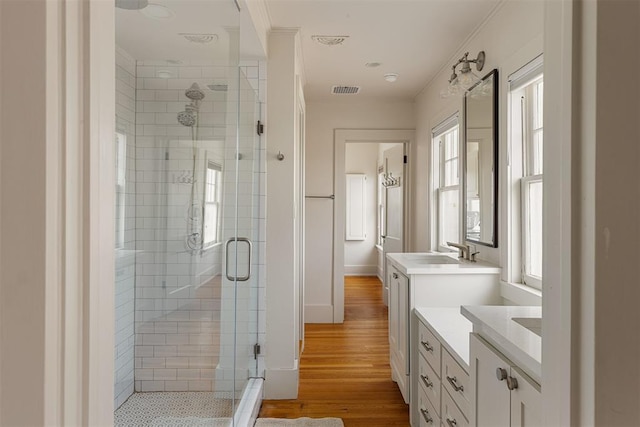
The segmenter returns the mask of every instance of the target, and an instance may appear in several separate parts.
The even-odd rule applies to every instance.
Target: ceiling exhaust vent
[[[184,37],[187,40],[193,43],[201,44],[205,44],[217,42],[218,38],[218,34],[210,34],[188,33],[179,33],[179,35]]]
[[[333,86],[331,92],[332,94],[341,95],[348,95],[357,94],[361,91],[359,86]]]
[[[310,37],[318,43],[323,45],[332,46],[340,45],[344,43],[350,36],[342,35],[335,36],[329,35],[314,35]]]

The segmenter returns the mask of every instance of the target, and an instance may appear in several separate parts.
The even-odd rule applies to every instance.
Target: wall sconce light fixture
[[[447,87],[441,91],[441,97],[446,98],[452,96],[464,96],[467,90],[468,90],[482,80],[471,70],[470,64],[475,62],[477,71],[482,71],[485,61],[485,51],[480,51],[476,59],[468,59],[469,52],[466,52],[452,67],[452,73]],[[461,65],[459,72],[461,74],[456,74],[456,66]]]

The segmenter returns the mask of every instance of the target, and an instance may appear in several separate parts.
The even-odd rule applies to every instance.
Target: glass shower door
[[[116,228],[122,261],[117,272],[116,363],[116,426],[211,425],[232,420],[249,378],[258,375],[254,351],[258,329],[258,297],[261,211],[260,152],[255,127],[259,111],[256,100],[257,79],[246,79],[246,69],[239,64],[240,15],[234,2],[166,1],[178,20],[202,19],[215,41],[206,49],[196,34],[185,40],[194,45],[179,45],[174,34],[160,28],[153,37],[131,30],[149,24],[138,11],[117,9],[116,38],[118,49],[117,111],[119,130],[116,140],[118,209]],[[149,40],[157,40],[158,46],[150,47]],[[257,76],[257,65],[250,71]],[[160,46],[165,38],[171,42]]]

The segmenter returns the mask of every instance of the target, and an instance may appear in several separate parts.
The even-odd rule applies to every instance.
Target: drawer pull
[[[462,385],[458,386],[457,383],[457,379],[458,378],[454,377],[447,376],[446,378],[456,392],[460,391],[464,391],[464,387]]]
[[[421,412],[423,417],[427,423],[433,423],[433,420],[428,411],[429,410],[423,409],[421,407],[420,412]]]
[[[432,388],[433,386],[433,382],[430,381],[428,377],[424,375],[420,375],[421,378],[424,383],[428,388]]]
[[[447,418],[446,420],[447,424],[451,427],[453,427],[457,426],[457,421],[455,419],[451,419]]]
[[[516,378],[510,376],[508,377],[507,378],[507,388],[510,390],[514,390],[518,388],[518,382]]]
[[[503,381],[503,380],[507,379],[508,375],[506,370],[503,368],[497,368],[496,371],[496,376],[499,381]]]
[[[434,348],[430,345],[428,341],[421,341],[422,346],[427,350],[425,351],[433,352]]]

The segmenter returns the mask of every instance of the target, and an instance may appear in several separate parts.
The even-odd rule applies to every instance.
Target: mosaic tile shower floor
[[[233,407],[233,393],[211,392],[147,392],[143,393],[135,393],[115,411],[115,427],[223,427],[230,426]]]

